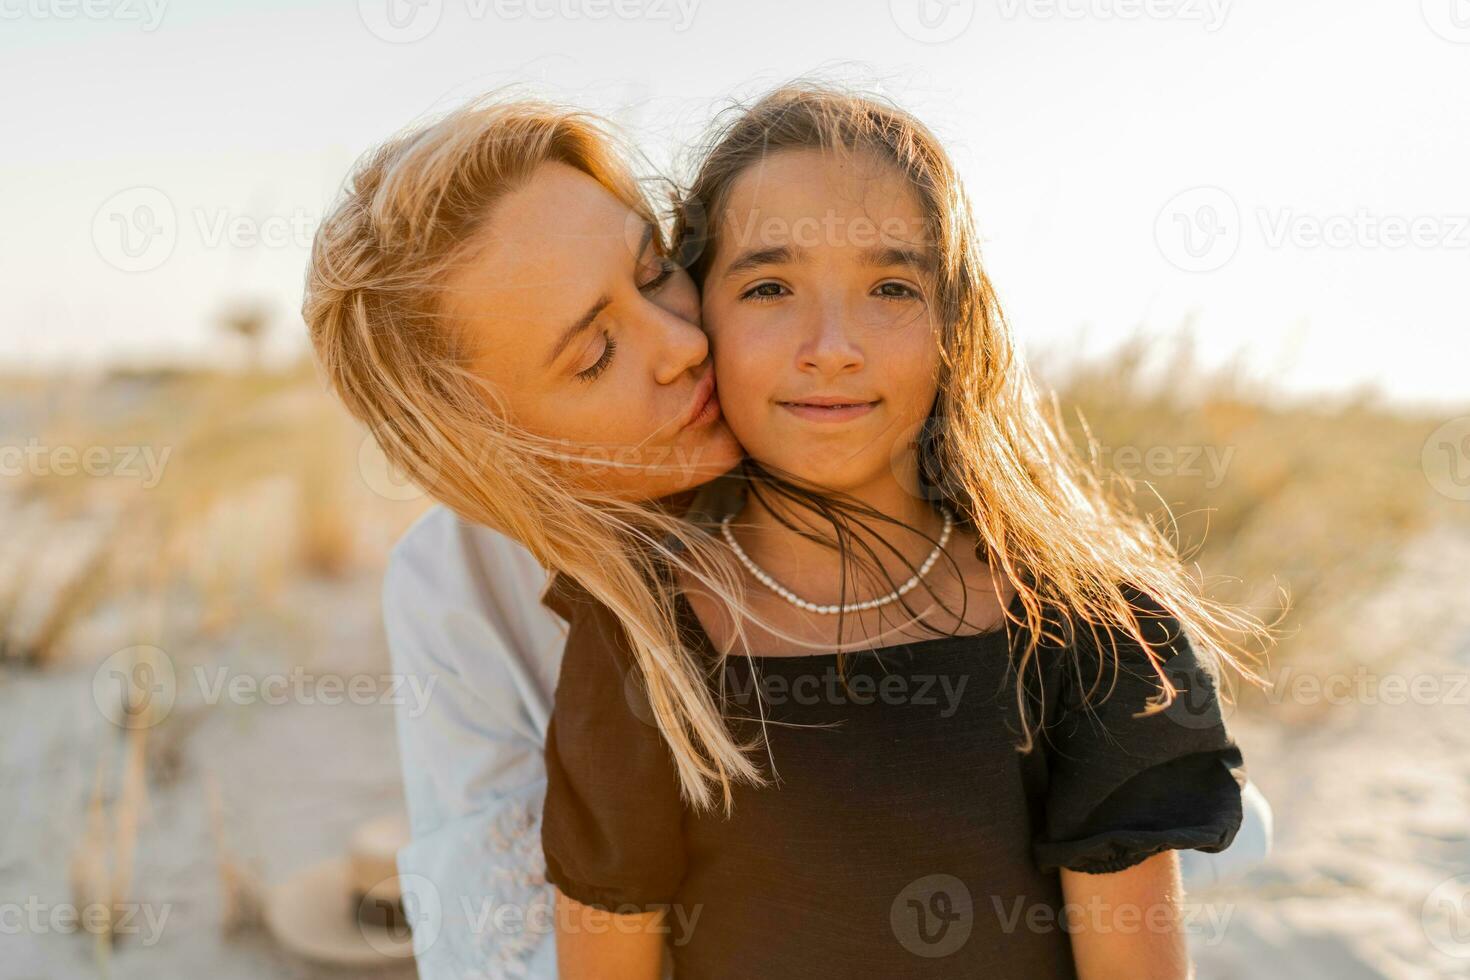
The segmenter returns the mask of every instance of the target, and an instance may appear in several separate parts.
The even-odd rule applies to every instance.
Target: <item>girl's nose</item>
[[[849,332],[849,319],[841,303],[824,303],[816,312],[811,335],[798,351],[798,365],[802,370],[831,376],[860,370],[864,364],[864,353]]]

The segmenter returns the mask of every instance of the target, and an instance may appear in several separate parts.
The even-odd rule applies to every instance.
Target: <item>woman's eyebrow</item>
[[[597,317],[611,302],[611,298],[603,294],[579,319],[564,330],[553,345],[545,362],[545,367],[550,367],[576,338],[590,327]],[[645,221],[635,256],[635,261],[640,260],[653,238],[655,231],[654,224]]]
[[[576,338],[590,327],[597,317],[611,303],[611,297],[604,295],[594,302],[584,315],[564,330],[553,345],[545,363],[545,367],[550,367]]]

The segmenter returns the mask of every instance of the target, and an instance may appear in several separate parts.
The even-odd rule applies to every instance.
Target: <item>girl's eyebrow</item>
[[[919,270],[932,271],[934,267],[933,249],[916,249],[901,247],[885,246],[866,249],[859,255],[859,261],[866,266],[875,267],[908,266]]]
[[[934,267],[933,250],[928,248],[912,248],[893,246],[877,246],[860,250],[857,261],[864,266],[877,268],[899,266],[905,266],[924,271],[932,271]],[[724,272],[724,278],[731,278],[764,266],[804,262],[807,258],[806,250],[783,245],[748,250],[735,258]]]
[[[784,264],[805,259],[803,252],[795,252],[788,246],[778,246],[748,250],[735,258],[724,272],[724,277],[729,278],[763,266]]]

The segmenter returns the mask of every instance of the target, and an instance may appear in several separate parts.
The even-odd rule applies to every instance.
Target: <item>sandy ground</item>
[[[88,936],[45,929],[0,937],[0,978],[112,978],[209,977],[213,980],[277,977],[298,980],[351,976],[412,977],[411,965],[373,972],[320,967],[286,953],[258,928],[223,936],[224,901],[205,793],[206,772],[217,776],[224,808],[226,845],[267,884],[311,862],[341,854],[348,834],[358,822],[402,806],[391,706],[375,704],[224,704],[201,711],[190,700],[186,680],[169,719],[153,731],[150,761],[173,772],[152,786],[139,834],[133,898],[169,915],[155,942],[144,946],[147,930],[141,913],[139,934],[118,944],[105,971],[95,966]],[[0,713],[7,733],[0,745],[0,895],[9,903],[31,899],[49,906],[70,901],[66,869],[74,846],[85,826],[85,808],[99,751],[118,759],[117,731],[93,702],[91,667],[80,663],[39,672],[8,670],[0,684]],[[243,675],[268,676],[304,662],[320,673],[387,670],[387,659],[377,620],[377,575],[359,581],[295,587],[287,614],[221,638],[216,647],[191,654],[214,657]],[[180,677],[189,677],[190,659],[174,656]]]
[[[1224,931],[1197,938],[1193,948],[1201,977],[1257,980],[1470,977],[1470,684],[1470,540],[1461,532],[1429,536],[1413,551],[1401,578],[1353,614],[1353,630],[1370,639],[1364,649],[1386,651],[1362,676],[1348,666],[1339,671],[1355,696],[1319,710],[1315,721],[1288,727],[1267,725],[1268,719],[1234,720],[1253,778],[1273,803],[1277,841],[1271,859],[1238,882],[1220,885],[1190,897],[1231,913]],[[1396,652],[1395,636],[1416,624],[1427,625],[1428,639],[1407,653]],[[1310,689],[1297,688],[1299,702],[1311,701]]]

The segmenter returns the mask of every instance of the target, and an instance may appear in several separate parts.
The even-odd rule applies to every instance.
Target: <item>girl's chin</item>
[[[671,462],[675,465],[688,465],[694,482],[703,482],[723,474],[738,465],[745,455],[744,449],[724,421],[720,420],[698,433],[698,439],[684,440],[672,447]]]
[[[783,454],[783,459],[761,459],[756,456],[756,461],[767,471],[816,490],[834,493],[848,492],[871,482],[871,477],[865,480],[855,475],[850,468],[835,464],[830,466],[814,465],[811,459],[790,459]]]

